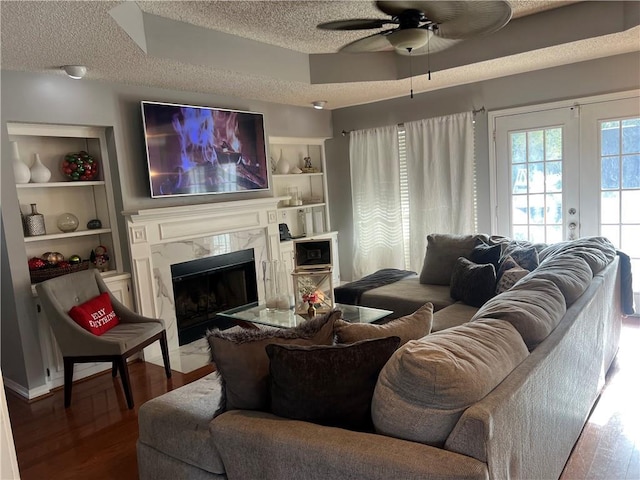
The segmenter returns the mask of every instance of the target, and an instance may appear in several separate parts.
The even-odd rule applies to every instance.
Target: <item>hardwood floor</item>
[[[137,408],[148,400],[201,377],[214,370],[210,366],[188,374],[173,371],[173,378],[167,381],[162,367],[137,361],[129,366],[135,406],[134,410],[127,409],[119,378],[113,379],[108,372],[75,384],[71,408],[64,410],[62,389],[49,397],[29,404],[8,391],[7,399],[22,480],[61,479],[129,480],[137,478],[137,464],[135,444],[137,439]],[[640,479],[640,385],[638,371],[640,364],[640,319],[628,319],[624,322],[619,354],[609,374],[606,385],[562,474],[561,480],[584,479]]]
[[[213,367],[208,366],[187,374],[173,371],[171,380],[166,378],[163,367],[143,362],[133,362],[128,367],[135,406],[133,410],[128,410],[119,377],[112,379],[110,370],[104,373],[74,384],[70,409],[64,409],[63,389],[56,390],[53,395],[29,404],[7,390],[7,401],[13,432],[19,468],[22,480],[94,479],[99,480],[115,479],[120,480],[137,479],[136,443],[138,435],[137,411],[139,406],[148,400],[193,381],[213,371]]]

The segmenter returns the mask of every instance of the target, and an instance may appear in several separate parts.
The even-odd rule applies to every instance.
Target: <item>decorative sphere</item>
[[[77,153],[70,153],[65,156],[61,165],[62,173],[68,178],[73,181],[89,181],[97,179],[99,164],[90,154],[85,151],[82,151]]]
[[[70,213],[62,213],[57,219],[57,226],[61,231],[65,233],[69,233],[74,231],[78,228],[79,224],[78,218],[74,215]]]

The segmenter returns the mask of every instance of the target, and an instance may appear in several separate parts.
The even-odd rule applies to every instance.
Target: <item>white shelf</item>
[[[318,207],[323,207],[327,204],[325,203],[316,203],[312,204],[306,204],[295,206],[288,206],[278,207],[278,210],[285,211],[296,210],[313,208]]]
[[[66,233],[51,234],[35,236],[25,237],[24,239],[25,243],[45,241],[60,239],[66,239],[74,237],[80,237],[98,235],[109,233],[111,233],[111,229],[105,228],[100,229],[84,230]]]
[[[70,187],[77,187],[100,186],[104,186],[106,182],[102,181],[67,181],[63,182],[36,183],[17,184],[16,188],[20,189],[43,188]]]

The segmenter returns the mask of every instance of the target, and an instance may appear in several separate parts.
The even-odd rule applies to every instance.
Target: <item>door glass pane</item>
[[[621,236],[620,249],[632,258],[640,259],[640,243],[638,240],[640,237],[640,225],[622,225],[620,230],[621,232]]]
[[[630,154],[640,152],[640,119],[630,119],[622,121],[622,154]]]
[[[548,226],[546,229],[546,243],[558,243],[563,240],[562,233],[562,226]]]
[[[620,191],[603,191],[601,194],[601,202],[600,206],[601,214],[601,224],[618,224],[620,221]]]
[[[612,157],[603,157],[601,159],[601,185],[602,189],[615,189],[619,188],[620,182],[620,171],[619,158],[618,156]]]
[[[554,160],[562,160],[562,128],[555,128],[553,129],[547,129],[545,132],[545,158],[547,161]]]
[[[624,224],[640,224],[640,189],[635,190],[623,190],[621,193],[621,222]],[[640,237],[636,240],[640,243]]]
[[[545,167],[546,169],[546,192],[562,192],[562,163],[559,161],[553,161],[551,162],[547,162]]]
[[[511,168],[511,201],[512,207],[511,230],[514,239],[548,243],[562,241],[562,225],[563,199],[562,195],[563,181],[562,173],[563,131],[562,127],[547,128],[509,133]]]
[[[511,142],[512,162],[513,164],[526,162],[527,157],[526,153],[527,149],[526,138],[526,132],[516,132],[511,135]]]
[[[622,188],[626,189],[635,188],[640,188],[640,155],[627,155],[622,157]]]
[[[620,232],[619,225],[601,225],[601,235],[605,237],[611,241],[616,246],[620,245]]]
[[[608,155],[618,155],[620,152],[620,143],[619,139],[620,133],[620,121],[610,121],[608,122],[602,122],[601,127],[601,153],[603,156]]]

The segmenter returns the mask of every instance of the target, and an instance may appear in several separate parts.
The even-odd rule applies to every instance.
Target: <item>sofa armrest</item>
[[[227,412],[215,418],[209,427],[214,443],[220,454],[229,480],[255,478],[266,480],[300,478],[307,480],[334,478],[365,479],[370,480],[395,478],[410,479],[488,479],[488,470],[484,463],[466,456],[426,445],[370,433],[357,432],[278,417],[268,413],[252,411],[237,410]]]

